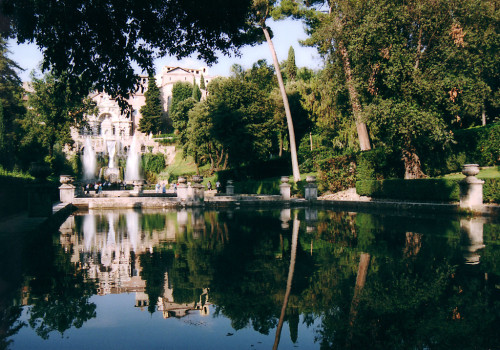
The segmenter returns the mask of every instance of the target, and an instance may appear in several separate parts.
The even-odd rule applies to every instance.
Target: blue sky
[[[308,67],[314,69],[318,69],[322,67],[322,62],[316,50],[312,48],[303,47],[299,45],[298,41],[307,37],[303,29],[303,25],[300,21],[287,20],[278,22],[268,22],[274,33],[273,43],[275,47],[279,61],[287,59],[289,47],[293,45],[295,52],[297,67]],[[242,57],[229,57],[221,56],[218,63],[209,68],[210,75],[217,75],[228,76],[230,73],[230,67],[236,63],[242,65],[245,69],[250,68],[253,63],[260,59],[266,59],[269,63],[273,63],[267,42],[254,47],[246,47],[241,50]],[[34,44],[26,44],[18,45],[11,40],[9,46],[11,53],[10,57],[22,67],[26,70],[19,75],[24,82],[30,80],[29,75],[32,70],[37,68],[42,58],[42,54]],[[192,58],[188,58],[178,61],[174,58],[166,57],[155,61],[156,71],[159,72],[163,66],[167,65],[194,68],[199,68],[207,65],[203,62]]]

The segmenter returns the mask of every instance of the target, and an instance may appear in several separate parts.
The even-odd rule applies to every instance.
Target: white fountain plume
[[[91,246],[92,242],[95,238],[96,232],[95,220],[95,216],[91,214],[89,215],[84,216],[83,221],[83,225],[84,243],[85,249],[87,252],[91,250]]]
[[[108,168],[112,169],[115,168],[115,162],[114,162],[116,146],[116,142],[114,141],[107,141],[107,146],[109,158]]]
[[[90,138],[86,138],[85,143],[84,152],[82,161],[83,165],[83,180],[90,180],[95,178],[96,166],[97,161],[96,160],[96,156]]]
[[[137,144],[136,135],[134,135],[130,147],[127,158],[125,176],[125,181],[132,181],[141,179],[140,172],[140,155],[137,148]]]

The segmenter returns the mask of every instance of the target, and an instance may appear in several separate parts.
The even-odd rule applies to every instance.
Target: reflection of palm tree
[[[295,215],[293,223],[292,243],[291,250],[291,254],[289,271],[287,281],[287,285],[284,299],[280,317],[276,332],[275,340],[273,350],[278,348],[282,328],[289,297],[290,295],[295,266],[296,252],[297,248],[298,236],[300,222]]]
[[[348,343],[350,344],[352,339],[352,328],[354,324],[357,315],[360,296],[360,294],[365,285],[367,273],[370,261],[370,253],[361,253],[358,269],[355,288],[350,310],[349,319],[349,323],[351,330],[349,333]]]

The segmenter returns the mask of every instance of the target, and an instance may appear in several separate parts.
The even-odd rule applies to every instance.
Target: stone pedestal
[[[194,184],[190,187],[192,187],[192,194],[191,199],[192,201],[201,203],[204,202],[204,194],[205,190],[204,185],[200,184],[203,180],[203,176],[195,175],[197,176],[193,176],[192,180]]]
[[[290,200],[291,196],[291,185],[287,182],[289,182],[289,177],[287,176],[282,176],[281,179],[280,189],[280,193],[282,197],[283,200]]]
[[[59,187],[60,195],[60,201],[64,203],[72,203],[74,198],[75,198],[75,191],[76,187],[73,184],[73,177],[72,177],[68,175],[61,175],[60,177],[60,181],[62,185]]]
[[[188,199],[188,187],[186,183],[186,178],[182,177],[179,177],[178,180],[177,192],[177,196],[180,200],[185,201],[189,200]]]
[[[307,184],[305,186],[305,199],[309,201],[313,201],[317,200],[318,193],[317,188],[316,181],[316,177],[314,176],[307,176],[306,179]]]
[[[233,182],[232,180],[228,180],[226,184],[226,195],[234,195],[234,187]]]
[[[462,173],[467,177],[459,183],[460,187],[460,207],[465,209],[472,210],[481,208],[483,204],[483,187],[484,181],[480,180],[475,177],[479,172],[479,165],[475,164],[467,164],[463,166]]]

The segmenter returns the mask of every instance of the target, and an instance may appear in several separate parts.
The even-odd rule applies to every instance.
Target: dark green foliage
[[[433,176],[461,171],[462,165],[470,163],[477,164],[481,166],[490,166],[500,164],[500,122],[482,127],[478,127],[462,130],[457,130],[454,135],[455,143],[448,145],[441,150],[437,150],[431,154],[427,154],[423,157],[422,162],[425,170],[428,175]]]
[[[22,134],[20,131],[19,122],[24,116],[26,112],[22,99],[23,91],[22,86],[22,82],[18,75],[18,71],[22,70],[17,64],[8,57],[9,51],[5,40],[0,34],[0,107],[1,111],[0,120],[0,165],[12,169],[17,162],[18,148]]]
[[[231,169],[218,171],[217,176],[220,182],[225,184],[227,180],[239,181],[250,180],[260,180],[273,177],[288,175],[291,173],[291,161],[289,157],[284,156],[284,157],[254,163],[251,165],[238,167]]]
[[[147,153],[142,156],[141,162],[142,160],[142,168],[146,176],[146,180],[150,183],[156,183],[156,177],[160,172],[164,170],[166,165],[164,155],[160,153],[157,154]]]
[[[251,0],[240,1],[224,0],[196,2],[182,0],[166,1],[129,1],[125,2],[105,1],[95,2],[81,1],[48,3],[44,0],[4,0],[0,6],[5,19],[10,25],[10,34],[17,37],[19,42],[35,42],[44,53],[43,68],[55,71],[56,73],[69,72],[72,81],[76,80],[87,89],[92,86],[99,91],[104,91],[115,97],[126,98],[131,91],[135,91],[137,80],[134,64],[142,71],[152,72],[154,68],[154,57],[171,55],[178,58],[187,57],[195,53],[202,59],[209,63],[216,63],[218,54],[228,54],[236,51],[242,46],[260,40],[262,33],[249,21]]]
[[[156,82],[154,75],[150,75],[148,81],[148,88],[145,94],[145,104],[140,108],[141,118],[139,122],[139,130],[144,133],[148,134],[151,133],[156,134],[160,132],[162,128],[163,105],[161,98],[161,94]]]
[[[496,178],[487,178],[489,179],[484,179],[485,182],[483,186],[483,202],[488,203],[496,203],[500,204],[500,179]]]
[[[392,179],[387,180],[365,180],[356,182],[356,190],[359,195],[368,196],[375,198],[397,199],[410,200],[441,201],[446,202],[459,200],[460,191],[457,180],[435,179],[418,179],[414,180]]]
[[[336,192],[348,189],[355,186],[356,178],[356,158],[354,154],[349,155],[344,155],[333,157],[324,161],[319,164],[318,182],[318,190],[321,192],[327,191]]]
[[[361,152],[356,156],[357,172],[357,180],[382,179],[399,178],[403,178],[404,174],[402,171],[403,168],[400,154],[389,149],[381,147],[370,151]]]

